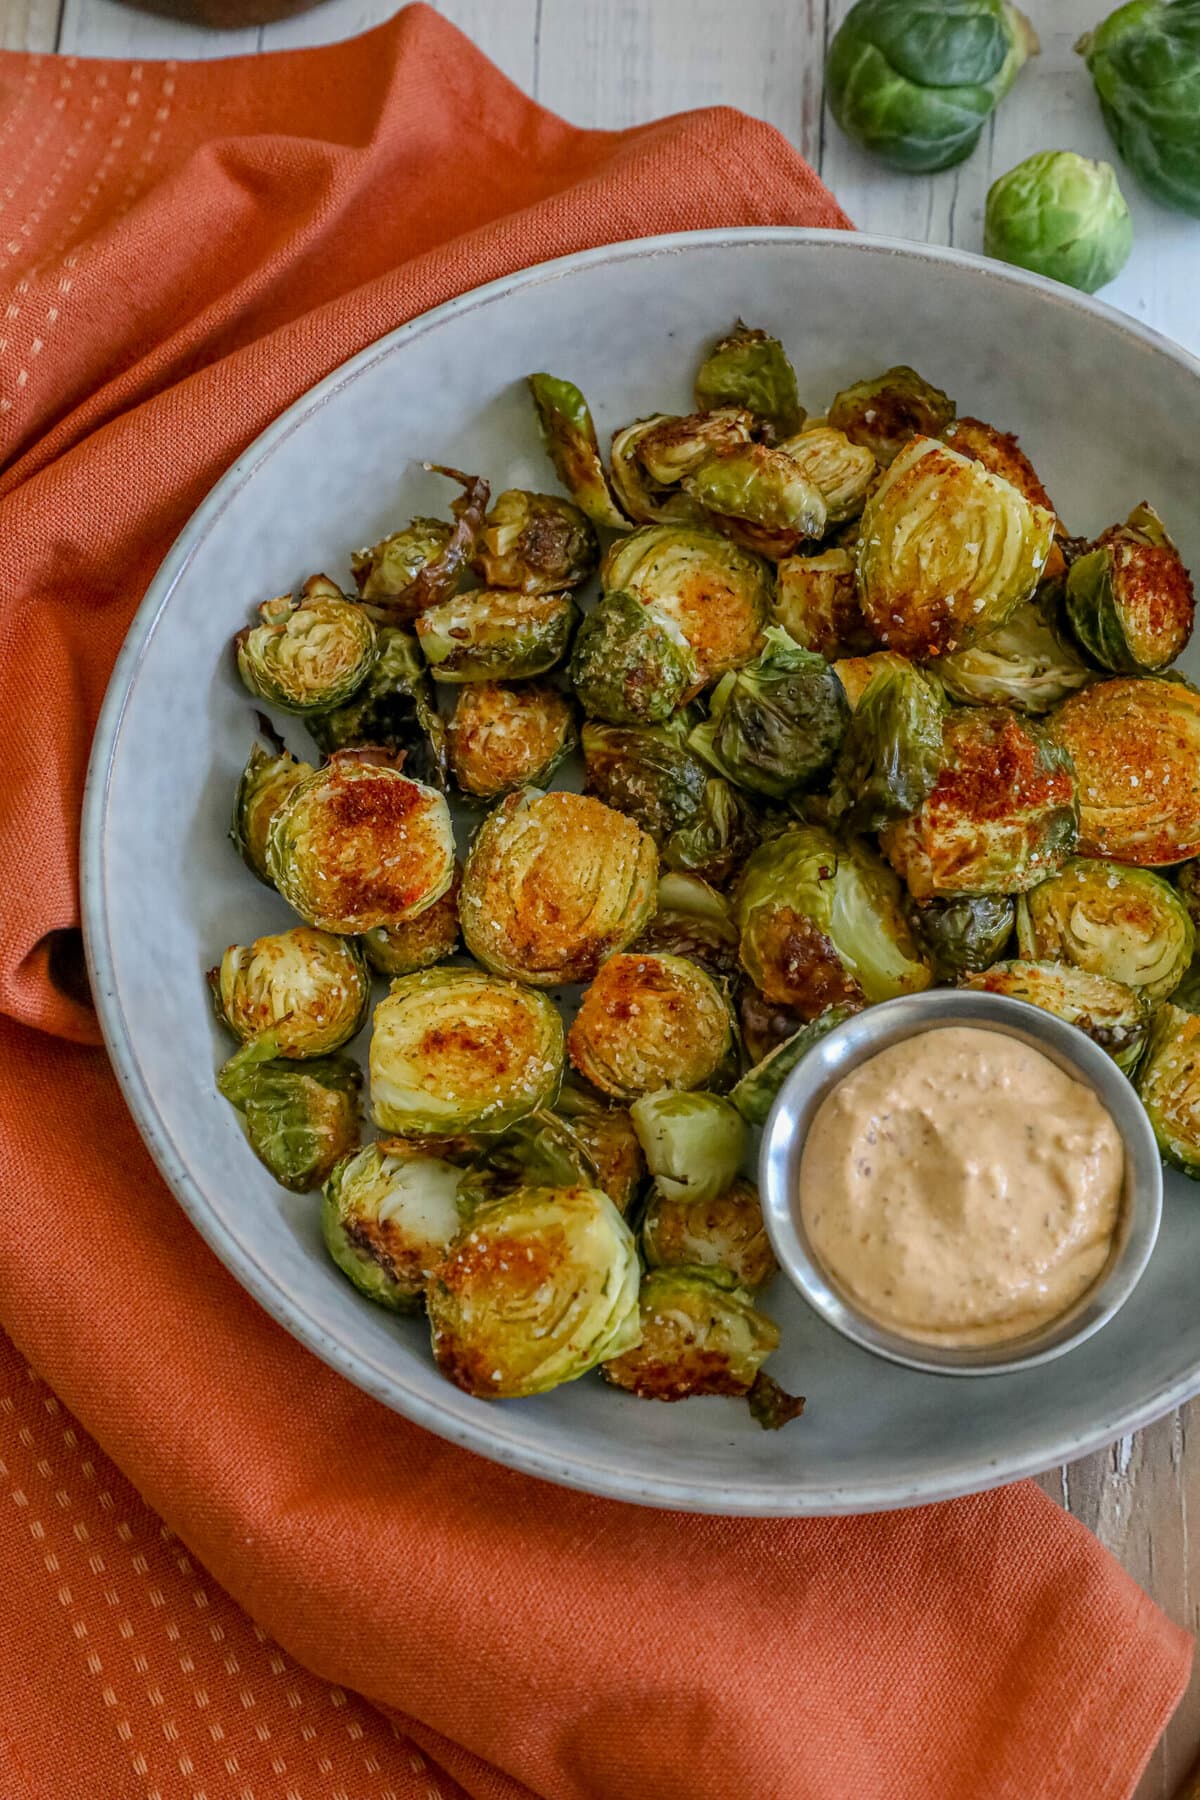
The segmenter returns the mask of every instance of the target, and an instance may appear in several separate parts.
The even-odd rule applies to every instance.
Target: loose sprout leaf
[[[630,522],[616,503],[602,459],[591,412],[581,391],[570,381],[538,372],[527,377],[547,450],[559,477],[578,506],[594,524],[618,531],[628,531]]]
[[[759,1370],[747,1394],[748,1407],[753,1418],[765,1430],[778,1430],[803,1414],[806,1403],[804,1397],[791,1395],[763,1370]]]
[[[260,742],[254,744],[238,785],[229,835],[242,860],[261,882],[269,886],[273,885],[266,861],[266,843],[271,821],[299,781],[314,772],[313,766],[292,756],[264,714],[257,713],[259,734],[271,747],[265,750]]]

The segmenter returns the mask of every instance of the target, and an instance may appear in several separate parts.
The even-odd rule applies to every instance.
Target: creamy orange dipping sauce
[[[948,1025],[894,1044],[851,1071],[820,1105],[804,1146],[799,1175],[800,1213],[815,1257],[851,1302],[876,1321],[919,1342],[949,1346],[987,1345],[1018,1337],[1064,1313],[1095,1282],[1107,1259],[1121,1208],[1125,1155],[1118,1130],[1095,1093],[1044,1056],[1001,1032]]]

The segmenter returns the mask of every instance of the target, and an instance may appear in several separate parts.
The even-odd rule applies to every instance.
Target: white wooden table
[[[582,126],[619,127],[714,102],[737,106],[776,125],[821,173],[855,223],[864,230],[980,249],[984,198],[991,179],[1036,149],[1071,147],[1090,155],[1111,156],[1083,65],[1071,48],[1081,32],[1109,11],[1116,0],[1023,0],[1042,40],[1042,53],[1024,72],[967,164],[933,178],[904,178],[880,168],[843,139],[821,105],[824,46],[851,0],[519,0],[434,0],[513,80],[547,106]],[[1189,1544],[1189,1511],[1200,1506],[1200,1407],[1200,1401],[1140,1434],[1042,1480],[1046,1491],[1088,1525],[1171,1615],[1193,1631],[1200,1627],[1200,1548]],[[396,0],[331,0],[296,20],[261,28],[213,33],[125,8],[113,0],[0,0],[0,46],[102,56],[203,58],[312,45],[353,35],[394,12]],[[1123,182],[1137,229],[1133,259],[1104,297],[1200,352],[1196,273],[1200,268],[1200,222],[1166,213],[1140,194],[1130,177]],[[1200,1677],[1151,1762],[1137,1800],[1172,1800],[1200,1750]]]

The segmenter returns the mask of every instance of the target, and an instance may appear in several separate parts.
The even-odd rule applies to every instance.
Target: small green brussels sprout
[[[954,983],[966,975],[983,972],[997,962],[1003,955],[1013,931],[1017,907],[1011,896],[984,894],[913,903],[908,912],[914,934],[930,962],[938,982]]]
[[[235,643],[238,669],[246,689],[281,710],[303,716],[342,704],[368,679],[379,651],[374,624],[360,605],[345,598],[325,576],[312,577],[298,595],[278,597],[257,607],[259,623],[236,634]]]
[[[1002,625],[967,648],[943,657],[937,662],[937,675],[948,695],[966,705],[1001,705],[1034,715],[1042,715],[1095,678],[1095,673],[1060,628],[1054,584],[1046,584],[1033,599],[1019,605]]]
[[[773,1277],[779,1269],[765,1229],[757,1188],[748,1180],[738,1179],[712,1201],[670,1199],[656,1188],[648,1201],[642,1225],[642,1248],[650,1268],[667,1266],[722,1267],[732,1274],[740,1287],[751,1293]]]
[[[593,524],[618,531],[627,531],[630,523],[615,500],[600,452],[596,430],[588,404],[580,389],[569,381],[538,372],[527,377],[544,442],[560,480],[578,506]]]
[[[303,926],[258,938],[251,946],[231,945],[207,976],[218,1018],[243,1043],[271,1034],[277,1057],[300,1059],[324,1055],[339,1048],[358,1032],[365,1021],[371,990],[362,952],[353,942],[323,930]]]
[[[545,794],[528,788],[502,800],[484,822],[471,847],[464,872],[460,911],[465,946],[485,968],[539,987],[592,979],[604,957],[635,940],[654,910],[659,859],[653,841],[633,821],[591,797],[556,790]]]
[[[762,1127],[785,1080],[817,1042],[859,1010],[858,1005],[842,1003],[830,1007],[769,1050],[734,1086],[728,1096],[748,1125]]]
[[[256,714],[260,737],[266,740],[269,750],[258,741],[254,744],[238,785],[229,835],[246,866],[266,885],[273,886],[266,862],[266,841],[272,819],[294,788],[305,776],[313,773],[313,766],[297,759],[290,754],[264,714]]]
[[[742,408],[760,421],[774,439],[784,438],[801,430],[806,414],[799,402],[795,372],[779,340],[761,330],[749,328],[739,319],[730,333],[719,341],[706,356],[695,378],[695,404],[702,412],[729,407]]]
[[[595,608],[583,618],[577,634],[570,665],[570,679],[585,713],[621,726],[650,725],[669,718],[687,694],[699,686],[697,662],[674,620],[643,604],[635,595],[620,591],[606,593]]]
[[[462,1226],[456,1201],[463,1171],[440,1158],[428,1155],[400,1141],[384,1139],[370,1144],[339,1162],[324,1185],[321,1225],[325,1244],[334,1262],[364,1296],[398,1314],[421,1311],[425,1287],[432,1270],[442,1259]]]
[[[479,546],[471,568],[489,588],[510,589],[530,594],[557,593],[579,586],[595,572],[599,558],[599,547],[593,526],[579,507],[566,499],[522,489],[507,489],[497,496],[487,516]]]
[[[1200,217],[1200,14],[1197,0],[1128,0],[1076,44],[1093,78],[1104,121],[1121,157],[1150,194],[1165,205]]]
[[[447,730],[451,769],[462,791],[478,798],[494,799],[524,785],[543,786],[572,749],[576,740],[574,711],[568,699],[545,683],[531,682],[512,687],[483,681],[462,685]]]
[[[611,452],[611,482],[624,511],[638,524],[704,523],[702,508],[681,487],[684,477],[712,456],[750,442],[753,422],[749,415],[733,408],[714,413],[684,416],[658,414],[636,421],[614,434]]]
[[[688,700],[718,676],[751,660],[762,646],[762,630],[769,616],[771,586],[766,565],[717,531],[701,526],[645,526],[616,542],[606,551],[600,575],[607,595],[619,590],[631,594],[669,628],[672,624],[695,659],[694,679],[679,699]],[[645,714],[637,718],[614,718],[612,722],[652,722]]]
[[[451,885],[438,900],[415,918],[393,925],[376,927],[364,933],[359,941],[370,967],[388,978],[410,974],[442,962],[458,948],[460,935],[458,897],[461,884],[461,869],[457,863]]]
[[[961,162],[974,149],[991,114],[1010,89],[1025,61],[1039,50],[1037,38],[1028,20],[1007,0],[943,0],[935,7],[914,6],[910,0],[857,0],[833,38],[826,64],[826,98],[836,122],[847,135],[895,169],[909,173],[934,172]]]
[[[434,1358],[442,1374],[462,1390],[483,1398],[532,1396],[584,1375],[599,1362],[634,1347],[640,1332],[638,1305],[639,1266],[634,1238],[611,1199],[596,1188],[524,1188],[482,1209],[432,1274],[426,1293]]]
[[[954,709],[948,716],[943,729],[944,761],[933,788],[916,813],[887,825],[880,837],[882,852],[919,902],[943,895],[1012,894],[1023,892],[1057,871],[1076,848],[1080,814],[1071,759],[1040,727],[1005,708]]]
[[[1180,680],[1120,678],[1094,683],[1064,702],[1048,720],[1049,731],[1073,761],[1078,779],[1080,799],[1079,853],[1142,866],[1170,865],[1200,854],[1200,785],[1195,778],[1200,762],[1200,693]]]
[[[746,1134],[742,1116],[729,1100],[712,1093],[666,1089],[639,1097],[629,1109],[650,1172],[663,1196],[674,1201],[704,1203],[716,1200],[734,1182],[745,1154]]]
[[[359,1107],[362,1073],[351,1059],[337,1054],[299,1063],[277,1058],[272,1034],[244,1044],[217,1074],[218,1090],[241,1114],[249,1146],[275,1179],[292,1192],[305,1193],[321,1185],[339,1159],[358,1147],[360,1132]]]
[[[580,613],[569,594],[526,594],[500,589],[483,589],[458,594],[427,609],[417,620],[416,631],[421,650],[436,681],[455,682],[508,680],[543,674],[565,658]]]
[[[878,464],[886,468],[915,437],[938,438],[955,418],[956,404],[943,392],[929,384],[911,367],[899,364],[877,377],[857,382],[837,394],[828,411],[828,424],[844,433],[852,442],[869,448]]]
[[[832,664],[834,671],[841,683],[852,711],[856,710],[875,677],[884,669],[905,672],[912,666],[908,658],[892,651],[878,651],[871,654],[840,658]]]
[[[338,749],[380,747],[402,754],[406,773],[432,785],[445,786],[447,769],[446,730],[438,712],[428,673],[412,632],[387,625],[378,627],[379,655],[366,682],[349,701],[338,707],[306,719],[307,727],[319,749],[328,756]]]
[[[859,698],[842,742],[830,791],[830,818],[852,832],[874,832],[916,811],[932,791],[942,765],[944,702],[935,684],[911,664],[880,666]]]
[[[1113,280],[1127,262],[1133,246],[1133,225],[1114,170],[1108,162],[1090,160],[1071,150],[1037,152],[994,181],[987,194],[983,247],[986,255],[1092,293]]]
[[[699,808],[689,820],[677,826],[662,846],[662,863],[668,870],[695,875],[720,886],[740,867],[760,839],[758,824],[749,801],[726,779],[715,777],[706,782]]]
[[[1068,964],[1020,960],[998,962],[985,971],[969,976],[960,984],[965,988],[1026,1001],[1078,1027],[1100,1045],[1126,1074],[1131,1073],[1143,1052],[1152,1014],[1136,991],[1107,977]]]
[[[616,810],[629,815],[661,845],[676,827],[693,819],[702,801],[708,776],[705,767],[687,747],[687,723],[679,713],[659,726],[637,728],[588,720],[583,727],[581,742],[586,771],[585,790]]]
[[[1017,489],[973,460],[930,438],[917,438],[898,455],[865,507],[857,561],[864,615],[884,645],[921,660],[946,655],[998,627],[1036,588],[1052,545],[1057,521],[1053,514],[1029,503]]]
[[[1107,529],[1093,547],[1073,561],[1066,580],[1066,610],[1073,630],[1086,651],[1103,667],[1117,674],[1149,673],[1164,669],[1180,655],[1190,639],[1194,617],[1194,597],[1191,579],[1159,516],[1144,502],[1133,510],[1125,524]]]
[[[797,788],[818,785],[831,770],[851,716],[842,686],[824,658],[799,646],[780,626],[769,626],[764,633],[764,648],[755,660],[738,671],[730,671],[720,680],[709,701],[709,718],[690,732],[688,744],[722,775],[759,794],[779,798]]]
[[[388,994],[375,1009],[369,1059],[373,1118],[380,1129],[406,1137],[482,1132],[499,1133],[536,1108],[554,1104],[565,1060],[562,1018],[546,996],[466,966],[424,970],[393,981]]]
[[[474,553],[483,529],[490,493],[488,481],[442,465],[426,464],[425,468],[460,484],[465,492],[451,503],[454,524],[422,517],[373,546],[351,555],[352,573],[363,605],[382,623],[408,625],[430,607],[450,594]]]
[[[816,556],[791,556],[778,562],[773,611],[775,621],[800,645],[831,660],[870,651],[875,640],[865,624],[859,601],[855,557],[850,550],[835,547]]]
[[[1025,959],[1065,962],[1131,986],[1150,1002],[1165,999],[1178,985],[1192,961],[1196,931],[1184,901],[1167,880],[1149,871],[1095,859],[1075,858],[1055,875],[1020,897],[1017,913],[1019,951]]]
[[[900,882],[860,839],[842,845],[818,826],[796,825],[760,845],[744,866],[735,898],[735,918],[741,931],[740,954],[745,971],[767,999],[794,1007],[805,1019],[814,1019],[832,1004],[881,1001],[926,988],[932,979],[904,916]]]
[[[568,1079],[564,1081],[557,1105],[557,1111],[569,1125],[576,1141],[583,1147],[595,1170],[595,1184],[606,1193],[624,1216],[628,1212],[646,1175],[645,1161],[630,1113]]]
[[[689,1089],[705,1086],[727,1065],[734,1047],[734,1015],[722,988],[699,966],[675,955],[623,953],[609,956],[586,991],[567,1038],[571,1064],[600,1091],[622,1102],[668,1086]]]
[[[300,782],[273,818],[267,840],[267,867],[281,895],[308,924],[350,936],[415,918],[447,892],[455,873],[454,835],[446,800],[441,793],[403,775],[385,753],[358,749],[334,752],[324,766]]]
[[[858,517],[876,476],[877,466],[874,455],[868,446],[854,443],[844,432],[826,423],[810,426],[800,433],[783,441],[779,447],[799,468],[804,476],[819,490],[824,499],[828,525],[836,525]]]
[[[714,456],[700,465],[684,482],[685,490],[725,534],[752,552],[774,559],[794,554],[803,541],[823,535],[828,517],[824,495],[789,454],[762,444],[749,444]]]
[[[1161,1154],[1166,1161],[1192,1179],[1200,1179],[1200,1015],[1169,1002],[1158,1008],[1150,1028],[1146,1052],[1136,1077],[1137,1090],[1150,1121]]]
[[[632,948],[634,952],[671,954],[689,959],[720,980],[732,980],[739,971],[738,947],[739,937],[727,899],[700,877],[671,870],[659,877],[656,912]]]

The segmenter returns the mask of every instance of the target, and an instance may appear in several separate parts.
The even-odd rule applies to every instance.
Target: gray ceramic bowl
[[[1162,1211],[1162,1168],[1151,1126],[1132,1086],[1110,1057],[1078,1029],[1024,1002],[971,991],[933,990],[870,1007],[822,1038],[785,1081],[763,1129],[759,1165],[759,1183],[765,1222],[782,1269],[818,1314],[851,1341],[895,1363],[934,1374],[990,1375],[1030,1368],[1076,1348],[1114,1317],[1141,1279],[1157,1239]],[[808,1239],[797,1201],[799,1171],[808,1132],[823,1101],[853,1069],[887,1048],[951,1024],[1006,1034],[1039,1051],[1096,1092],[1119,1131],[1126,1155],[1121,1210],[1110,1256],[1098,1279],[1072,1308],[1036,1331],[1003,1344],[947,1348],[921,1344],[873,1320],[852,1301],[822,1267]]]

